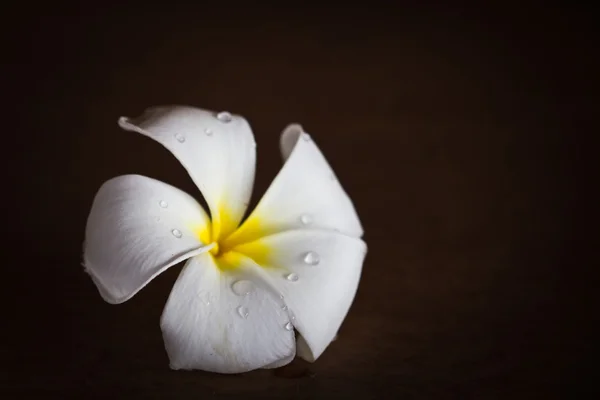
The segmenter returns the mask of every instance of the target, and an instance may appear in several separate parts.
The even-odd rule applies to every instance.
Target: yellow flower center
[[[220,246],[219,245],[217,241],[216,243],[215,241],[214,246],[209,252],[211,254],[216,257],[219,255]]]
[[[269,231],[266,226],[258,216],[253,215],[236,228],[225,208],[221,207],[221,209],[217,216],[208,224],[197,229],[196,230],[198,237],[203,243],[208,244],[214,243],[214,247],[209,252],[218,268],[222,270],[233,269],[238,268],[243,260],[243,256],[250,258],[257,264],[263,267],[269,267],[269,256],[272,250],[259,239],[269,233]]]

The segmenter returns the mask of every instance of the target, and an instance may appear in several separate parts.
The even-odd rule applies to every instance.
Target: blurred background
[[[3,81],[8,104],[4,173],[20,195],[2,199],[9,218],[2,251],[10,255],[3,276],[8,339],[2,344],[3,370],[0,389],[10,399],[28,395],[38,398],[217,398],[240,394],[245,398],[334,398],[489,399],[551,397],[577,393],[588,370],[584,367],[593,345],[590,322],[598,313],[590,310],[594,282],[588,250],[594,235],[587,235],[583,219],[590,220],[584,188],[598,181],[580,177],[592,167],[584,156],[586,133],[593,133],[592,108],[599,103],[591,84],[598,70],[593,64],[592,17],[584,11],[527,6],[467,10],[451,7],[306,6],[302,8],[239,6],[231,4],[83,5],[53,4],[8,16]],[[358,209],[369,248],[359,292],[337,339],[314,365],[297,360],[286,368],[229,376],[169,370],[159,325],[162,308],[182,265],[169,269],[128,302],[115,307],[104,302],[80,264],[85,222],[95,193],[104,181],[121,174],[137,173],[165,181],[199,197],[194,184],[173,156],[154,141],[117,128],[119,115],[137,116],[149,105],[182,104],[242,114],[251,123],[259,147],[254,206],[281,166],[278,135],[288,123],[300,122],[320,146]]]

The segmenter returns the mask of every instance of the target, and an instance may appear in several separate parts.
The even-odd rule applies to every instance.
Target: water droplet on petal
[[[168,202],[167,202],[163,200],[162,200],[159,202],[159,206],[162,208],[167,208],[168,206]]]
[[[179,133],[176,133],[175,136],[176,140],[181,143],[185,142],[185,136]]]
[[[182,237],[182,233],[181,231],[177,229],[174,229],[171,231],[173,235],[174,236],[177,238],[181,238]]]
[[[311,139],[310,135],[307,133],[303,133],[302,137],[304,141],[309,142]]]
[[[200,291],[198,294],[198,296],[202,302],[206,305],[210,305],[211,303],[211,294],[205,291]]]
[[[284,305],[280,308],[284,311],[287,311],[288,308],[287,305]]]
[[[291,273],[287,275],[286,274],[286,279],[289,281],[295,282],[298,281],[299,278],[297,274],[295,273]]]
[[[312,223],[313,222],[313,218],[308,214],[302,214],[299,219],[300,219],[300,222],[304,225],[308,225]]]
[[[293,326],[291,322],[289,322],[285,324],[285,328],[288,332],[289,331],[293,330]]]
[[[211,136],[213,135],[213,131],[209,128],[205,128],[204,131],[207,136]]]
[[[319,264],[320,260],[319,256],[316,252],[310,251],[305,254],[303,259],[304,263],[308,264],[313,266]]]
[[[251,281],[245,280],[241,280],[234,282],[232,285],[232,290],[235,294],[239,296],[243,296],[247,295],[253,291],[254,290],[254,286]]]
[[[243,306],[238,306],[237,309],[237,313],[243,318],[247,318],[249,314],[249,309]]]
[[[222,122],[224,123],[228,123],[232,121],[233,117],[232,116],[229,112],[225,111],[221,112],[220,111],[217,115],[217,119]]]

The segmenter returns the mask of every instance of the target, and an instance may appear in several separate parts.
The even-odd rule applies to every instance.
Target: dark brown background
[[[5,249],[17,253],[3,273],[8,319],[4,326],[2,390],[14,399],[28,392],[42,398],[215,398],[240,393],[245,398],[327,398],[355,396],[362,398],[502,399],[575,394],[588,370],[584,364],[593,343],[587,322],[598,312],[588,310],[594,282],[586,275],[591,264],[582,254],[588,237],[583,235],[584,180],[575,173],[586,166],[582,132],[591,130],[586,107],[597,101],[589,83],[598,70],[586,63],[593,52],[591,17],[583,11],[527,7],[461,11],[457,8],[339,9],[320,7],[305,10],[171,5],[156,6],[58,7],[30,10],[28,18],[19,20],[9,38],[8,84],[12,118],[7,130],[7,175],[23,197],[8,200]],[[287,123],[300,122],[321,147],[353,199],[364,224],[369,251],[357,297],[338,339],[314,365],[297,361],[285,369],[232,376],[170,371],[158,324],[162,308],[181,265],[168,270],[127,303],[115,307],[103,302],[80,264],[84,225],[95,192],[104,181],[119,174],[138,173],[162,180],[198,195],[181,165],[157,143],[116,127],[119,115],[135,116],[148,106],[174,103],[241,113],[251,122],[259,147],[254,205],[280,167],[278,135]]]

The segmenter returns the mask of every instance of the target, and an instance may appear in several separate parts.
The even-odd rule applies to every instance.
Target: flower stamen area
[[[215,241],[214,246],[209,252],[211,254],[216,257],[219,255],[220,247],[217,241],[216,243]]]
[[[261,242],[260,238],[264,236],[266,232],[262,227],[260,220],[257,216],[252,216],[236,229],[222,229],[220,221],[230,221],[226,212],[221,212],[216,219],[196,231],[199,238],[204,244],[214,244],[213,248],[208,253],[213,257],[216,265],[221,271],[235,269],[241,266],[243,260],[243,256],[250,258],[258,265],[262,267],[268,267],[270,250],[268,246]],[[232,232],[227,235],[227,231]]]

